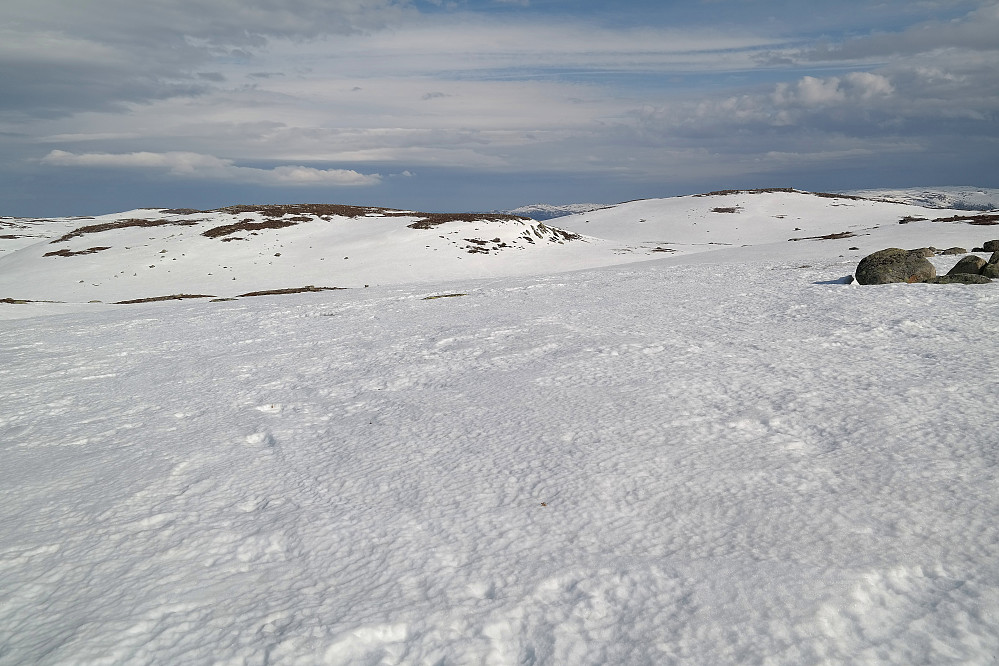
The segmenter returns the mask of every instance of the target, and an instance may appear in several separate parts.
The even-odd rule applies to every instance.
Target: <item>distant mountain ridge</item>
[[[841,193],[868,198],[889,200],[932,208],[942,208],[962,210],[978,210],[983,211],[999,209],[999,188],[985,188],[966,186],[942,186],[928,188],[874,189],[848,190]]]
[[[519,207],[508,211],[500,211],[503,213],[528,217],[537,220],[546,220],[569,215],[588,212],[608,207],[608,204],[579,203],[559,205],[551,204],[539,203]]]

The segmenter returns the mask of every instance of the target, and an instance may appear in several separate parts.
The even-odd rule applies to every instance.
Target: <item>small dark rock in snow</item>
[[[983,243],[983,247],[984,251],[989,252],[994,252],[999,251],[999,239],[994,240],[990,240]]]
[[[858,283],[864,285],[903,282],[923,282],[936,277],[935,267],[923,255],[922,250],[915,250],[909,251],[898,248],[888,248],[874,253],[863,258],[859,263],[855,273]]]
[[[980,274],[982,268],[986,265],[986,261],[980,257],[973,255],[969,255],[962,258],[946,275],[965,274],[972,274],[976,275]]]
[[[951,247],[943,250],[942,255],[959,255],[968,254],[967,249],[959,247]]]

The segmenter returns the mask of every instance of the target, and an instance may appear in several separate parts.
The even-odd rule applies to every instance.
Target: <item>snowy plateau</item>
[[[785,190],[728,192],[632,202],[541,221],[497,214],[442,215],[349,206],[242,206],[212,211],[145,209],[94,218],[0,219],[0,664],[995,664],[999,655],[999,285],[850,284],[859,259],[884,247],[976,248],[999,236],[992,216],[904,203]],[[944,273],[962,256],[937,254],[929,259]]]

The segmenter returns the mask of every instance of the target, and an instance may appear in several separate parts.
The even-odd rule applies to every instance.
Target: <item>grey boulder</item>
[[[986,265],[986,261],[980,257],[973,255],[962,257],[946,275],[965,274],[980,274],[982,268]]]
[[[863,258],[858,264],[855,274],[858,283],[863,285],[884,284],[902,282],[923,282],[936,277],[936,270],[932,263],[923,256],[922,250],[915,250],[909,251],[898,248],[888,248],[874,253]]]

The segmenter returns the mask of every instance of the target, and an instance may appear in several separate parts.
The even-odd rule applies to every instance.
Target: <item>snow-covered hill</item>
[[[222,298],[262,291],[316,287],[351,288],[438,280],[549,273],[725,250],[715,261],[789,252],[802,258],[834,252],[850,261],[894,243],[914,247],[929,228],[938,247],[977,245],[980,228],[968,224],[966,211],[928,209],[918,206],[788,190],[730,192],[630,202],[559,218],[557,227],[526,218],[497,214],[450,215],[331,205],[247,206],[209,211],[145,209],[96,218],[43,221],[4,219],[12,250],[0,254],[0,299],[113,302],[180,295]]]
[[[930,188],[881,189],[870,189],[849,191],[844,193],[865,197],[890,200],[932,208],[942,208],[966,210],[999,210],[999,188],[981,188],[962,186],[942,186]]]
[[[951,212],[789,191],[728,193],[624,204],[559,220],[566,232],[528,220],[438,218],[371,208],[358,217],[317,210],[134,211],[120,216],[29,225],[33,243],[0,257],[1,297],[55,293],[74,303],[1,303],[0,337],[0,664],[35,664],[991,664],[999,650],[999,465],[994,409],[999,399],[999,282],[981,285],[844,284],[861,254],[880,247],[975,246],[999,237],[999,226],[972,223]],[[211,302],[207,299],[115,305],[84,300],[175,293],[238,295],[253,285],[287,289],[308,285],[360,287]],[[959,257],[930,257],[943,272]]]
[[[345,287],[412,282],[452,277],[516,274],[554,263],[570,269],[615,262],[599,240],[583,243],[574,235],[530,219],[498,214],[427,214],[378,208],[325,205],[287,206],[241,206],[211,211],[144,209],[89,219],[42,221],[6,219],[15,249],[0,256],[0,297],[34,300],[81,301],[118,301],[181,294],[229,297],[256,291],[316,286]],[[24,240],[35,240],[42,235],[45,239],[26,246]],[[584,247],[567,249],[567,243]]]

